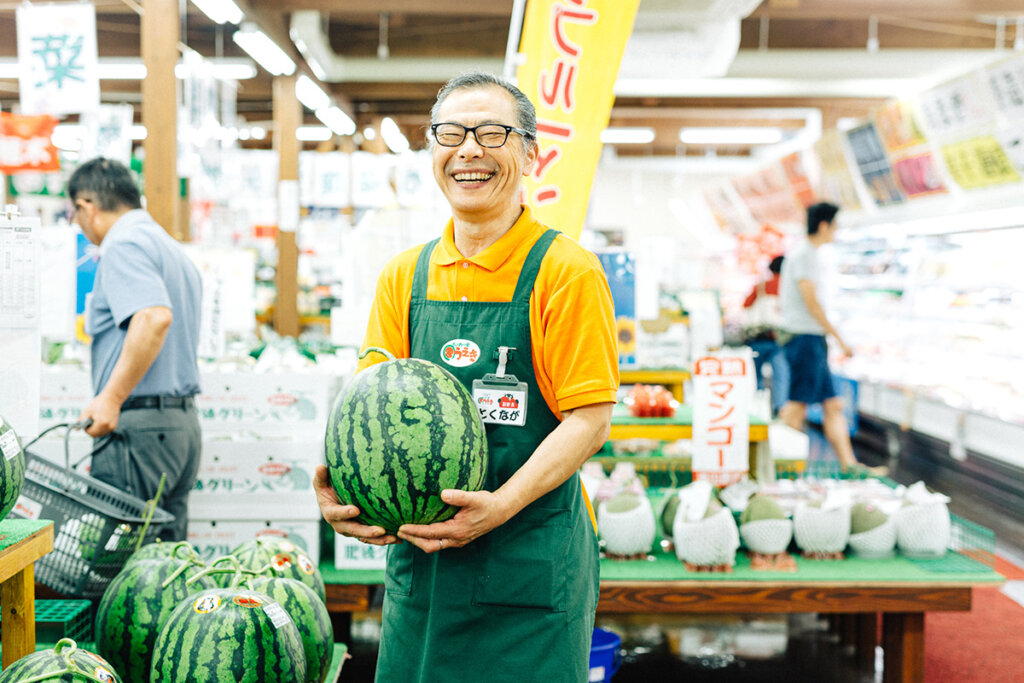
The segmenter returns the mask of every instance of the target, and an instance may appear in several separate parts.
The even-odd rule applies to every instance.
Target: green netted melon
[[[776,500],[766,495],[755,495],[748,502],[747,506],[740,515],[740,524],[767,519],[785,519],[786,515]]]
[[[623,492],[615,496],[604,504],[606,511],[610,513],[623,513],[637,508],[643,503],[643,499],[635,494],[627,492]]]
[[[662,509],[660,521],[662,533],[665,538],[671,538],[673,533],[673,526],[676,514],[681,503],[676,491],[672,491],[666,500]]]
[[[888,519],[888,515],[883,511],[874,505],[867,503],[861,502],[854,505],[851,510],[851,533],[854,534],[866,532],[876,528],[884,524]]]

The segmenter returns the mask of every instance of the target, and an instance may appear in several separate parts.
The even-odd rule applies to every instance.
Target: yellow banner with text
[[[516,73],[519,88],[533,101],[537,109],[538,159],[532,174],[526,180],[526,201],[539,221],[578,240],[587,209],[594,174],[601,152],[600,134],[607,125],[614,97],[613,90],[623,52],[633,26],[640,0],[528,0],[519,49],[521,62]]]

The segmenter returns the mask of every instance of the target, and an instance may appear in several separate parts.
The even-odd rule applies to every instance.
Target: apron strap
[[[520,274],[512,301],[528,303],[540,266],[549,247],[560,231],[549,229],[536,241],[526,259],[522,270]]]
[[[430,259],[435,249],[441,238],[437,238],[426,244],[419,255],[414,273],[411,291],[412,299],[427,299],[427,287]]]

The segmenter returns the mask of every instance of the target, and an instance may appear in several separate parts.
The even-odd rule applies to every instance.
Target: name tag
[[[528,389],[527,384],[523,382],[516,382],[513,377],[511,382],[496,383],[478,379],[473,381],[473,398],[483,422],[489,424],[497,424],[511,426],[524,426],[526,422]]]

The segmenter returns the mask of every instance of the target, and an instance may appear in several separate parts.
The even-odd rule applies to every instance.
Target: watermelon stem
[[[241,573],[242,569],[237,559],[238,558],[228,555],[215,559],[209,566],[190,578],[186,580],[186,585],[190,585],[196,581],[201,577],[216,574],[234,573],[236,578],[232,581],[232,585],[236,585],[235,581]],[[224,561],[233,566],[226,569],[217,568],[216,565]]]
[[[163,582],[162,587],[166,589],[170,584],[193,565],[202,567],[206,566],[199,559],[198,555],[192,550],[189,557],[185,559],[181,566],[174,572]],[[178,544],[172,552],[176,552],[178,548],[189,543],[183,541]],[[186,585],[190,584],[192,580],[187,580]]]
[[[54,653],[60,656],[65,667],[63,671],[50,671],[25,679],[21,679],[19,683],[38,683],[44,681],[53,681],[55,676],[61,677],[65,674],[72,674],[75,679],[90,681],[94,683],[104,683],[104,681],[95,676],[90,672],[81,668],[71,658],[79,649],[76,642],[69,638],[63,638],[54,646]],[[67,647],[71,648],[65,652]]]
[[[378,353],[387,357],[389,361],[393,361],[397,360],[395,355],[386,349],[379,347],[372,346],[366,348],[360,353],[359,358],[361,359],[373,352]]]

